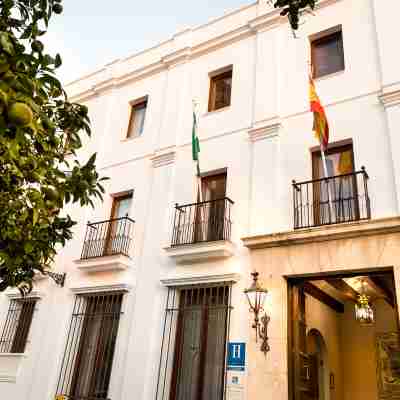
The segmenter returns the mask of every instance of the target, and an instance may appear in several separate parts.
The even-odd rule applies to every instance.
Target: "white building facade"
[[[70,207],[75,220],[74,237],[58,254],[54,272],[67,274],[62,289],[49,279],[37,279],[31,296],[31,311],[21,306],[18,294],[11,290],[0,296],[0,327],[3,341],[13,342],[0,353],[0,399],[61,400],[178,400],[293,399],[312,398],[298,390],[295,329],[291,324],[291,297],[287,294],[293,279],[310,275],[391,273],[399,290],[400,278],[400,156],[400,57],[397,53],[397,22],[400,6],[396,0],[321,0],[313,16],[307,16],[295,39],[286,19],[263,0],[236,10],[199,27],[182,31],[155,47],[114,62],[68,86],[71,98],[89,107],[93,133],[78,155],[83,161],[96,151],[99,174],[108,177],[104,201],[91,208]],[[318,143],[313,135],[308,96],[310,58],[317,67],[315,83],[330,124],[330,146],[327,153],[331,176],[340,176],[324,187]],[[269,293],[265,310],[270,317],[268,328],[269,351],[263,354],[252,327],[254,316],[242,291],[251,284],[251,272],[256,270]],[[325,395],[313,398],[346,398],[346,374],[332,361]],[[193,98],[197,101],[202,195],[199,200],[192,157]],[[244,367],[228,365],[228,350],[246,351]],[[23,315],[31,319],[18,347],[14,341]],[[379,388],[366,391],[377,399]],[[245,343],[245,347],[230,347],[229,343]]]

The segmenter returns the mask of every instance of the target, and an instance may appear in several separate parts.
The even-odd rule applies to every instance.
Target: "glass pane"
[[[130,124],[130,130],[128,133],[128,137],[135,137],[140,136],[143,132],[144,125],[146,112],[147,104],[139,104],[141,105],[134,106],[132,110],[132,114]]]
[[[219,79],[215,81],[215,109],[217,109],[231,105],[230,104],[232,79],[232,78],[233,77],[228,77],[220,79]]]
[[[125,197],[127,198],[119,199],[115,199],[116,203],[113,218],[121,218],[126,216],[130,214],[129,213],[131,206],[132,197]]]
[[[329,177],[337,177],[329,180],[329,184],[325,181],[321,181],[318,188],[319,198],[320,215],[322,221],[327,221],[331,212],[331,222],[338,222],[350,220],[353,218],[357,210],[356,179],[353,175],[347,176],[340,176],[352,173],[354,169],[351,149],[344,151],[340,151],[326,155],[327,168]],[[322,160],[320,156],[318,170],[319,174],[319,178],[325,178]],[[331,195],[331,204],[329,204],[329,198]]]
[[[316,41],[312,44],[313,48],[313,62],[315,70],[315,76],[318,77],[333,73],[344,69],[344,65],[342,43],[342,38],[341,33],[338,33],[322,39],[320,41]]]
[[[182,328],[181,326],[183,338],[180,351],[181,353],[181,362],[179,368],[176,399],[179,400],[195,399],[198,391],[199,374],[201,343],[200,337],[201,333],[201,321],[202,311],[199,309],[193,310],[185,309],[183,312],[183,321]]]
[[[208,313],[208,319],[207,344],[205,364],[204,375],[203,393],[202,400],[218,400],[222,398],[224,377],[225,342],[226,334],[226,322],[227,316],[225,308],[219,307],[210,309]]]

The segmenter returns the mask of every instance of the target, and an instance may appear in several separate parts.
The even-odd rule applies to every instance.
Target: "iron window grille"
[[[231,283],[220,283],[206,286],[191,286],[183,288],[169,288],[167,298],[157,384],[155,400],[204,400],[221,400],[226,398],[226,356],[230,322],[231,300]]]
[[[120,318],[123,292],[80,295],[76,297],[70,325],[57,388],[57,396],[63,396],[68,400],[107,400],[108,390]]]
[[[26,298],[24,299],[17,299],[11,300],[0,340],[0,353],[24,353],[30,329],[37,300],[36,298]]]

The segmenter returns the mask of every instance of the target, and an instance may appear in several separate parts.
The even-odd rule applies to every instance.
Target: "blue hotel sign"
[[[233,371],[245,371],[246,343],[236,342],[230,342],[228,344],[227,367],[228,370]]]

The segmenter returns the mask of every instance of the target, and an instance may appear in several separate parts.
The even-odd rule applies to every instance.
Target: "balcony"
[[[91,272],[118,269],[126,269],[129,265],[129,253],[132,241],[134,221],[127,216],[120,218],[93,223],[88,223],[80,260],[75,261],[79,269]]]
[[[368,175],[363,166],[361,171],[321,179],[299,182],[293,181],[294,226],[294,229],[301,229],[370,219],[371,215],[370,200],[368,192]]]
[[[227,257],[233,254],[233,246],[230,241],[232,228],[231,211],[234,202],[225,196],[225,198],[183,205],[176,205],[171,246],[165,250],[174,258],[179,262],[186,261],[192,262],[212,258],[216,258]]]

